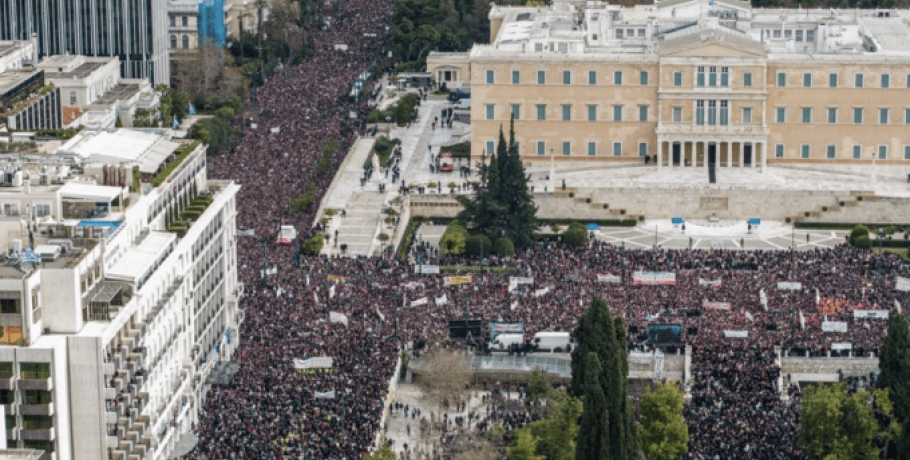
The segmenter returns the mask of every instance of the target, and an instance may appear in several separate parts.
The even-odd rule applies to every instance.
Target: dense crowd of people
[[[238,200],[238,227],[255,235],[238,237],[238,270],[247,290],[241,306],[247,311],[236,358],[242,365],[230,384],[211,389],[198,427],[199,444],[191,456],[201,459],[359,459],[376,444],[389,386],[402,346],[421,342],[431,348],[450,344],[448,320],[464,318],[525,323],[528,336],[540,331],[571,331],[585,307],[595,296],[606,298],[616,314],[629,319],[633,347],[648,347],[648,324],[679,324],[678,345],[694,345],[696,385],[687,415],[694,430],[691,459],[797,457],[781,439],[792,441],[793,412],[773,400],[781,390],[774,383],[778,369],[769,358],[775,344],[787,352],[815,355],[829,354],[833,343],[850,343],[855,355],[875,353],[885,333],[885,320],[854,317],[854,310],[894,310],[910,302],[906,294],[894,290],[894,276],[910,277],[910,268],[896,259],[842,247],[789,254],[785,252],[625,250],[596,241],[582,250],[544,241],[508,258],[490,257],[490,263],[506,272],[477,274],[463,285],[447,285],[444,275],[416,275],[410,261],[390,254],[368,258],[295,257],[295,246],[274,246],[274,237],[281,223],[313,229],[315,208],[290,216],[289,199],[310,190],[319,203],[333,175],[315,167],[329,142],[340,142],[332,163],[337,166],[357,132],[341,128],[352,110],[364,117],[367,104],[341,104],[355,78],[381,56],[372,35],[385,36],[393,1],[364,2],[337,0],[331,26],[314,32],[315,48],[302,64],[279,71],[258,91],[258,129],[244,128],[244,142],[231,154],[211,156],[213,177],[235,179],[242,187]],[[675,272],[675,285],[636,285],[634,271]],[[293,359],[333,357],[333,367],[302,372],[294,369]],[[423,263],[446,265],[473,265],[472,259],[434,257],[433,252]],[[262,280],[262,242],[269,267],[277,267],[277,273]],[[529,419],[523,415],[498,417],[517,427]],[[511,275],[532,278],[531,284],[510,284]],[[827,332],[822,325],[847,324],[837,332]],[[334,44],[348,44],[347,51],[336,50]]]

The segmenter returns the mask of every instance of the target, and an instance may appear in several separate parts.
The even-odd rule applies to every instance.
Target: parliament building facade
[[[476,44],[468,53],[430,53],[427,69],[439,83],[471,87],[472,158],[478,159],[493,150],[501,126],[506,129],[513,116],[519,151],[525,160],[637,162],[649,154],[661,168],[718,166],[723,167],[764,168],[767,164],[849,164],[910,165],[910,10],[759,9],[737,0],[664,0],[648,6],[623,7],[595,1],[555,0],[550,7],[493,7],[490,12],[491,44]]]

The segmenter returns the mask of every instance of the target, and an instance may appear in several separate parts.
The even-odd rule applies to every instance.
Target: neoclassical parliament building
[[[427,69],[439,83],[471,88],[472,156],[478,158],[494,149],[501,125],[505,130],[514,116],[517,143],[523,159],[636,162],[646,155],[654,156],[660,168],[705,167],[763,168],[769,164],[851,164],[910,165],[910,10],[760,9],[738,0],[665,0],[627,8],[597,1],[555,0],[550,7],[491,7],[491,44],[477,44],[467,53],[430,53]]]

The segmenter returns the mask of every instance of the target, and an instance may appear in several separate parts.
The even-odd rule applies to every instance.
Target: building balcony
[[[106,436],[106,447],[112,449],[114,449],[118,447],[119,443],[119,439],[115,436]]]
[[[106,387],[104,389],[104,396],[106,400],[113,400],[116,396],[116,388]]]
[[[55,430],[52,428],[40,428],[38,429],[22,429],[20,433],[23,440],[43,441],[55,441]]]
[[[15,389],[15,384],[13,376],[4,377],[0,378],[0,390],[11,390]]]
[[[6,434],[7,440],[18,440],[19,438],[19,428],[14,426],[15,427],[7,427],[6,430]]]
[[[108,363],[104,363],[103,366],[103,371],[105,376],[111,376],[114,374],[115,370],[115,364],[112,362]]]
[[[105,421],[106,423],[111,425],[116,424],[118,419],[118,415],[117,412],[113,411],[109,411],[105,412]],[[111,447],[117,447],[115,446],[117,445],[113,446]]]
[[[117,449],[117,450],[124,451],[124,453],[126,453],[131,452],[134,446],[132,442],[128,440],[122,440],[119,445]]]
[[[38,459],[41,460],[57,460],[56,452],[46,452],[42,454],[42,456]]]
[[[16,415],[17,411],[17,404],[2,404],[0,407],[4,412],[5,415]]]
[[[753,124],[729,124],[725,125],[717,124],[712,125],[708,124],[701,125],[690,123],[661,123],[657,129],[657,135],[684,135],[701,136],[706,135],[729,136],[767,136],[769,132],[769,128]]]
[[[20,404],[19,410],[22,415],[33,415],[50,416],[54,415],[54,403],[49,403],[47,404]]]
[[[40,378],[40,376],[34,375],[27,376],[35,378],[20,378],[17,384],[19,390],[38,390],[49,391],[53,389],[52,379],[48,376],[44,378]]]
[[[113,460],[127,460],[126,457],[126,452],[122,450],[113,450],[110,455],[110,459]],[[115,448],[117,447],[116,445]]]

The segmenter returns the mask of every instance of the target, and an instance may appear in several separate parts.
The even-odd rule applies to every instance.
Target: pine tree
[[[501,171],[502,179],[502,187],[501,202],[507,209],[508,216],[506,232],[508,237],[519,247],[525,246],[532,243],[534,239],[533,235],[537,227],[536,216],[537,209],[534,205],[533,199],[528,186],[528,178],[525,173],[524,166],[521,160],[517,145],[514,141],[514,118],[510,126],[510,147]]]
[[[889,388],[891,399],[894,404],[894,414],[898,420],[910,420],[910,331],[906,317],[898,314],[892,314],[889,320],[888,334],[881,347],[880,359],[881,379],[881,385],[885,388]]]
[[[583,408],[579,429],[575,460],[607,460],[611,459],[608,439],[605,439],[609,426],[609,414],[600,380],[601,370],[600,362],[596,352],[591,352],[586,355],[584,360],[585,376]]]

